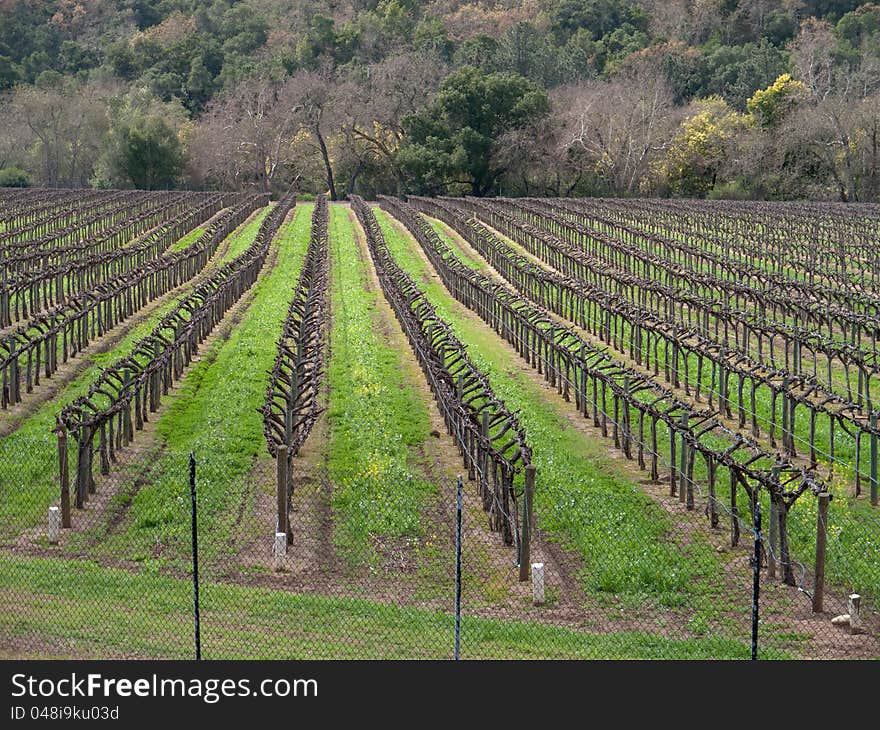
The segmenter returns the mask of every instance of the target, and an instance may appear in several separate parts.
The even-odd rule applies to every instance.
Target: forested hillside
[[[329,192],[332,198],[402,192],[490,195],[576,195],[804,198],[856,201],[880,201],[880,4],[838,0],[505,0],[494,2],[387,0],[213,0],[0,0],[0,185],[21,185],[161,188],[178,187]]]

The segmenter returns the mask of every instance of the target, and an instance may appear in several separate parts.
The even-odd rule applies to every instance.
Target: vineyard
[[[237,193],[0,189],[0,586],[0,656],[185,658],[192,654],[193,533],[198,539],[203,653],[213,658],[449,658],[459,625],[462,658],[749,658],[880,658],[880,209],[877,205],[628,199],[387,197],[344,203]]]

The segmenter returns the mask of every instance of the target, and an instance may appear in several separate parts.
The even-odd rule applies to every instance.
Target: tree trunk
[[[350,178],[347,194],[349,196],[356,194],[356,184],[357,180],[363,169],[363,161],[359,160],[358,164],[352,174]]]
[[[338,199],[336,191],[333,173],[326,145],[323,136],[317,127],[313,131],[319,144],[325,168],[328,186],[330,193],[330,199],[335,202]]]

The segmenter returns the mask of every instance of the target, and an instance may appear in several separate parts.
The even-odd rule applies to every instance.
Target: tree
[[[597,40],[627,24],[633,28],[643,30],[647,28],[648,16],[638,3],[627,0],[557,0],[552,5],[549,13],[551,28],[560,40],[565,41],[580,29],[587,29],[592,35],[593,39]]]
[[[100,151],[100,142],[108,130],[108,100],[116,90],[114,85],[100,82],[81,83],[53,72],[45,72],[35,86],[18,86],[11,93],[7,110],[9,129],[16,129],[17,162],[33,173],[32,177],[42,185],[53,187],[80,187],[87,184]]]
[[[14,165],[6,167],[0,166],[0,187],[29,187],[31,183],[28,173],[24,170],[17,166]]]
[[[129,93],[117,101],[112,108],[110,129],[92,182],[98,187],[123,187],[132,186],[139,189],[171,189],[177,184],[186,164],[185,152],[177,132],[187,116],[179,104],[160,103],[143,90]]]
[[[638,192],[654,158],[664,150],[669,141],[675,118],[672,90],[661,71],[642,66],[609,82],[588,82],[567,89],[564,95],[569,103],[559,109],[564,128],[562,143],[569,153],[579,159],[581,169],[591,172],[606,182],[611,192],[622,196]]]
[[[247,77],[235,85],[220,98],[213,102],[199,120],[192,146],[193,163],[199,174],[211,183],[226,188],[256,187],[263,192],[268,192],[276,187],[279,177],[289,185],[296,176],[290,171],[295,162],[292,157],[291,144],[298,127],[297,121],[279,100],[281,85],[260,77]]]
[[[150,116],[143,119],[138,119],[116,131],[119,136],[117,156],[115,160],[118,172],[129,179],[135,188],[148,190],[170,188],[174,186],[183,168],[183,157],[180,143],[174,131],[162,118]]]
[[[719,96],[693,102],[690,112],[680,125],[664,157],[656,167],[672,194],[690,197],[704,197],[713,189],[731,155],[731,146],[735,144],[748,124],[747,118],[735,111]]]
[[[541,87],[517,74],[499,72],[486,74],[473,67],[464,67],[445,78],[434,101],[419,112],[405,117],[403,126],[408,136],[398,155],[398,161],[414,178],[419,189],[425,191],[436,191],[465,188],[478,197],[488,194],[506,169],[498,162],[497,147],[504,134],[545,116],[549,111],[549,98]]]
[[[338,196],[332,162],[328,145],[329,134],[340,129],[339,116],[345,98],[337,95],[332,73],[328,68],[320,71],[300,71],[285,82],[279,92],[279,98],[283,110],[297,122],[300,139],[309,139],[313,147],[320,155],[331,200],[337,200]]]
[[[347,103],[341,111],[345,114],[344,131],[349,140],[348,147],[352,152],[350,156],[359,159],[362,168],[385,168],[396,181],[397,192],[402,193],[406,185],[405,172],[397,158],[405,136],[403,121],[407,116],[415,114],[434,96],[447,69],[441,58],[430,51],[395,55],[352,76],[350,83],[341,92]],[[364,155],[354,152],[363,147]]]
[[[798,102],[806,98],[807,88],[804,83],[793,79],[789,74],[783,74],[776,79],[773,84],[764,89],[758,89],[747,102],[747,110],[759,125],[766,127],[776,127]]]
[[[856,55],[841,53],[833,27],[828,22],[809,19],[802,24],[800,35],[789,46],[796,73],[808,90],[808,103],[802,104],[791,118],[791,123],[786,130],[789,134],[788,142],[811,155],[820,169],[826,172],[841,201],[869,200],[876,197],[878,172],[877,131],[879,125],[877,100],[880,96],[880,77],[877,66],[877,58],[872,54]]]

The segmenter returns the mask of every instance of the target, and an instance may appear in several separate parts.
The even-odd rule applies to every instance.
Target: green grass
[[[155,309],[145,320],[130,329],[117,345],[106,352],[88,355],[89,365],[82,374],[60,389],[58,393],[27,418],[15,432],[3,438],[3,446],[0,450],[0,512],[4,516],[0,528],[0,539],[17,534],[20,529],[36,525],[44,519],[46,509],[58,499],[58,485],[57,446],[52,432],[57,414],[65,404],[87,393],[90,386],[105,368],[131,352],[138,341],[149,334],[162,318],[176,307],[194,288],[188,284],[182,292]],[[239,228],[231,236],[229,249],[216,261],[215,266],[230,260],[243,251],[253,241],[260,224],[255,221]],[[42,382],[41,387],[52,387],[52,378]],[[265,209],[258,215],[258,221],[267,214]]]
[[[207,230],[205,226],[198,226],[184,236],[175,243],[174,243],[170,249],[171,252],[175,252],[183,250],[193,244]]]
[[[333,499],[336,527],[334,539],[342,555],[354,563],[373,560],[372,536],[415,537],[423,532],[420,515],[428,496],[436,489],[424,480],[412,458],[415,450],[428,439],[431,428],[427,407],[407,377],[404,356],[395,342],[386,340],[380,327],[381,315],[377,308],[381,291],[366,289],[368,269],[357,253],[353,227],[346,208],[330,206],[331,295],[333,311],[328,382],[330,387],[328,465],[336,488]]]
[[[283,225],[275,239],[279,259],[273,268],[264,268],[252,291],[254,297],[243,319],[226,340],[218,340],[189,371],[156,426],[157,436],[166,451],[149,467],[147,483],[133,496],[124,528],[100,541],[102,550],[111,555],[122,555],[127,550],[135,560],[166,562],[187,554],[190,526],[188,504],[182,504],[188,472],[186,454],[196,453],[199,494],[200,547],[206,561],[232,547],[232,530],[247,488],[247,478],[257,456],[266,450],[262,416],[258,411],[265,400],[267,373],[275,360],[278,339],[300,272],[309,238],[311,207],[299,206],[292,221]]]
[[[33,655],[74,658],[115,656],[183,659],[192,657],[192,587],[189,580],[101,567],[92,562],[6,556],[0,563],[0,657],[9,658],[23,653],[12,648],[17,644],[36,646]],[[391,605],[359,599],[327,597],[203,582],[200,589],[202,658],[341,659],[402,659],[451,658],[453,639],[453,616],[448,612]],[[677,641],[644,631],[601,634],[529,622],[480,619],[465,615],[462,619],[462,657],[470,659],[611,658],[640,659],[686,657],[695,659],[748,658],[748,645],[715,636]],[[762,657],[782,657],[781,653],[768,651]]]
[[[480,272],[485,272],[490,268],[487,262],[478,255],[472,255],[455,244],[455,240],[448,225],[437,219],[426,217],[431,226],[445,243],[449,246],[455,256],[464,264],[471,269]]]

